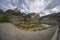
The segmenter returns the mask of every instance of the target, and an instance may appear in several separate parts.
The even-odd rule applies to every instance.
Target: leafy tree
[[[4,14],[0,14],[0,23],[4,22],[8,22],[9,21],[7,17],[8,16]]]
[[[6,11],[7,14],[16,15],[18,15],[22,13],[17,11],[16,13],[16,10],[12,10],[10,9]]]
[[[7,15],[4,11],[0,9],[0,23],[4,22],[8,22],[9,21]]]
[[[4,11],[0,9],[0,14],[4,14]]]

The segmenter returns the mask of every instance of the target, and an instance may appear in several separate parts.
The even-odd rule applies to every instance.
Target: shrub
[[[0,14],[0,23],[7,22],[9,22],[8,18],[6,14]]]

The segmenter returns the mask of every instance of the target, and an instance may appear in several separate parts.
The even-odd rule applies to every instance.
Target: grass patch
[[[0,23],[9,22],[8,18],[6,14],[0,14]]]
[[[44,29],[44,30],[48,28],[43,28],[42,25],[38,24],[34,23],[36,24],[15,24],[13,25],[17,25],[15,26],[22,30],[29,31],[27,30],[34,31],[40,31]]]

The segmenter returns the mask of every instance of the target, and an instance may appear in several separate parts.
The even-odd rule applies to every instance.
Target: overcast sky
[[[56,12],[60,12],[60,0],[0,0],[0,9],[6,10],[9,9],[15,9],[17,6],[22,12],[29,13],[34,12],[42,14],[41,15],[41,16],[50,14]]]

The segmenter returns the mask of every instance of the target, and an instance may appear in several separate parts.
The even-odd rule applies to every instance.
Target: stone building
[[[37,13],[29,13],[27,17],[27,21],[30,23],[38,23],[39,21],[40,15]]]
[[[21,11],[17,8],[15,8],[14,10],[15,12],[19,12]]]

